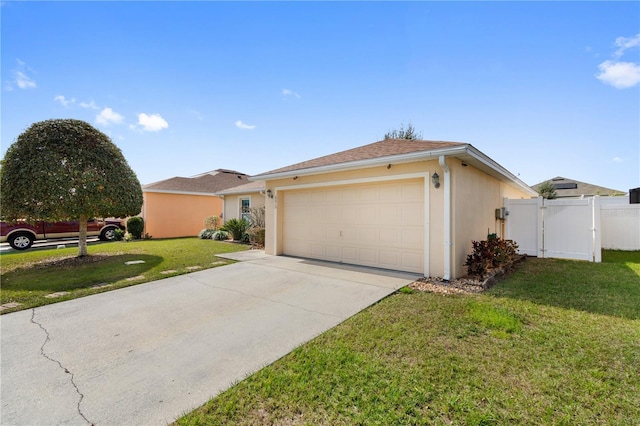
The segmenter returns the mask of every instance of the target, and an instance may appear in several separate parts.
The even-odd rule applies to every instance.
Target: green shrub
[[[113,240],[116,241],[123,241],[125,237],[125,231],[121,229],[117,229],[115,230],[114,231],[114,236]]]
[[[487,240],[483,241],[472,241],[473,251],[467,258],[465,263],[468,275],[479,276],[482,280],[490,269],[499,267],[511,263],[517,256],[517,250],[518,246],[513,240],[506,240],[499,238],[494,234],[490,234]]]
[[[212,239],[218,241],[225,241],[229,239],[229,233],[226,231],[220,230],[216,230],[212,235]]]
[[[127,224],[127,231],[135,240],[142,239],[142,235],[144,230],[144,218],[137,216],[136,217],[132,217],[128,219]]]
[[[227,221],[220,229],[231,233],[233,240],[238,241],[242,241],[245,236],[246,232],[250,226],[250,222],[243,218],[239,220],[234,218]]]
[[[213,229],[202,229],[198,235],[198,238],[203,239],[212,239],[213,235],[216,231]]]

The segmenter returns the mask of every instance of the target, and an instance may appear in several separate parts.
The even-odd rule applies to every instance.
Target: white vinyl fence
[[[601,218],[602,240],[602,248],[608,249],[629,250],[640,250],[640,204],[629,204],[629,197],[601,197]]]
[[[504,205],[507,211],[506,222],[506,238],[514,240],[519,246],[519,252],[530,256],[575,259],[601,262],[601,248],[623,250],[640,250],[640,204],[629,204],[629,197],[601,197],[597,196],[583,199],[566,199],[546,200],[541,197],[533,199],[504,199]]]

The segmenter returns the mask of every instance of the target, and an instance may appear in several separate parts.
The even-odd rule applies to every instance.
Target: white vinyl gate
[[[541,197],[534,199],[505,199],[506,217],[506,238],[513,240],[518,244],[520,253],[543,258],[547,257],[601,262],[600,200],[598,196],[581,199],[562,199],[548,200]]]

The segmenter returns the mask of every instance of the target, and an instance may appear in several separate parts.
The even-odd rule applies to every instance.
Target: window
[[[241,219],[245,219],[250,222],[250,198],[241,198],[240,201],[240,217]]]

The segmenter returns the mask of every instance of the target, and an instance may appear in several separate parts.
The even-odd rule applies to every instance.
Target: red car
[[[38,222],[34,224],[30,224],[23,221],[13,223],[0,222],[0,242],[9,242],[10,246],[17,250],[24,250],[30,248],[35,240],[67,238],[72,237],[78,237],[79,233],[79,221],[47,222]],[[88,221],[87,232],[87,236],[97,236],[104,241],[113,240],[117,229],[125,230],[125,227],[120,220],[103,220],[93,219]]]

